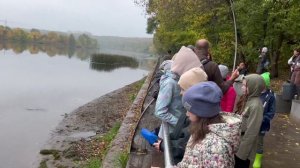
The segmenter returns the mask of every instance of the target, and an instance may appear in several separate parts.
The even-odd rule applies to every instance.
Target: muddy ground
[[[50,149],[54,151],[49,155],[41,155],[40,161],[43,163],[35,167],[47,168],[58,167],[60,168],[69,167],[82,167],[84,162],[89,156],[85,153],[87,149],[79,150],[84,147],[90,145],[92,141],[110,130],[116,123],[120,123],[123,119],[130,107],[144,80],[144,79],[141,80],[114,91],[92,101],[84,105],[67,115],[64,118],[53,132],[51,137],[43,149]],[[69,150],[75,146],[77,148],[76,153],[70,154]]]

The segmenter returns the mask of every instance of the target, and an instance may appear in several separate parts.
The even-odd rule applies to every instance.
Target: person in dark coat
[[[267,58],[267,54],[268,50],[267,47],[263,47],[261,51],[261,54],[259,56],[259,61],[257,67],[256,73],[259,74],[261,74],[267,71],[267,68],[269,64],[269,62]]]
[[[300,94],[300,56],[298,56],[296,61],[293,67],[293,71],[291,79],[291,83],[295,86],[296,90],[297,99],[299,98]]]
[[[241,62],[237,68],[239,70],[239,74],[242,75],[246,76],[248,72],[248,71],[244,62]]]
[[[233,83],[235,79],[239,76],[239,72],[236,68],[235,72],[234,70],[230,78],[226,81],[224,81],[221,75],[221,73],[219,69],[218,64],[212,61],[211,60],[211,55],[209,58],[209,42],[205,39],[201,39],[196,42],[194,51],[202,63],[204,67],[204,69],[208,77],[208,81],[212,81],[216,83],[221,89],[224,95]]]
[[[292,73],[293,73],[297,58],[299,57],[300,53],[300,48],[296,48],[298,49],[294,49],[293,55],[288,61],[289,66],[290,64],[290,79],[292,75]]]

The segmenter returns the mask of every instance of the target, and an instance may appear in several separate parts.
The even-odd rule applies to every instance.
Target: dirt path
[[[264,149],[263,168],[279,168],[283,167],[292,168],[299,168],[300,166],[300,123],[295,121],[291,120],[288,114],[283,114],[277,113],[272,121],[271,128],[270,132],[267,133],[264,142]]]
[[[116,123],[121,122],[126,114],[132,103],[142,84],[144,79],[143,79],[107,94],[88,103],[80,107],[66,116],[60,123],[52,135],[44,149],[49,149],[53,150],[55,154],[45,155],[41,155],[41,163],[43,164],[38,165],[42,168],[61,167],[61,168],[68,167],[82,167],[81,162],[87,158],[81,157],[85,154],[78,153],[73,156],[66,158],[66,152],[72,145],[76,144],[76,145],[80,144],[84,146],[86,144],[93,140],[94,137],[98,137],[103,134],[108,132]],[[74,161],[74,157],[76,157],[76,161]],[[56,153],[58,156],[55,157]],[[81,152],[85,152],[84,150]]]

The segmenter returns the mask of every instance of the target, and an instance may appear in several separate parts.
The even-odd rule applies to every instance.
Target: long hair
[[[196,117],[198,118],[197,121],[191,123],[190,128],[190,132],[192,136],[192,147],[196,145],[200,140],[201,142],[210,131],[209,130],[208,125],[213,124],[220,123],[224,123],[224,121],[221,115],[219,114],[215,116],[210,118],[204,118]]]
[[[238,101],[236,105],[236,108],[235,113],[241,115],[245,107],[247,100],[248,99],[246,94],[243,94]]]
[[[248,94],[247,92],[243,94],[238,101],[236,105],[236,109],[234,113],[241,115],[243,113],[246,103],[248,99]],[[248,86],[246,82],[246,90],[248,90]]]

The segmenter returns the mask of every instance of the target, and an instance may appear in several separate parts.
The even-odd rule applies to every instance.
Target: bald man
[[[218,67],[218,64],[212,61],[209,61],[209,57],[208,59],[209,53],[209,42],[205,39],[201,39],[196,42],[194,51],[202,63],[204,67],[204,69],[208,77],[208,80],[211,81],[215,82],[221,89],[224,95],[224,93],[226,93],[229,88],[233,83],[235,79],[239,76],[239,73],[237,69],[233,72],[229,80],[225,81],[223,79],[221,75],[221,73]]]

